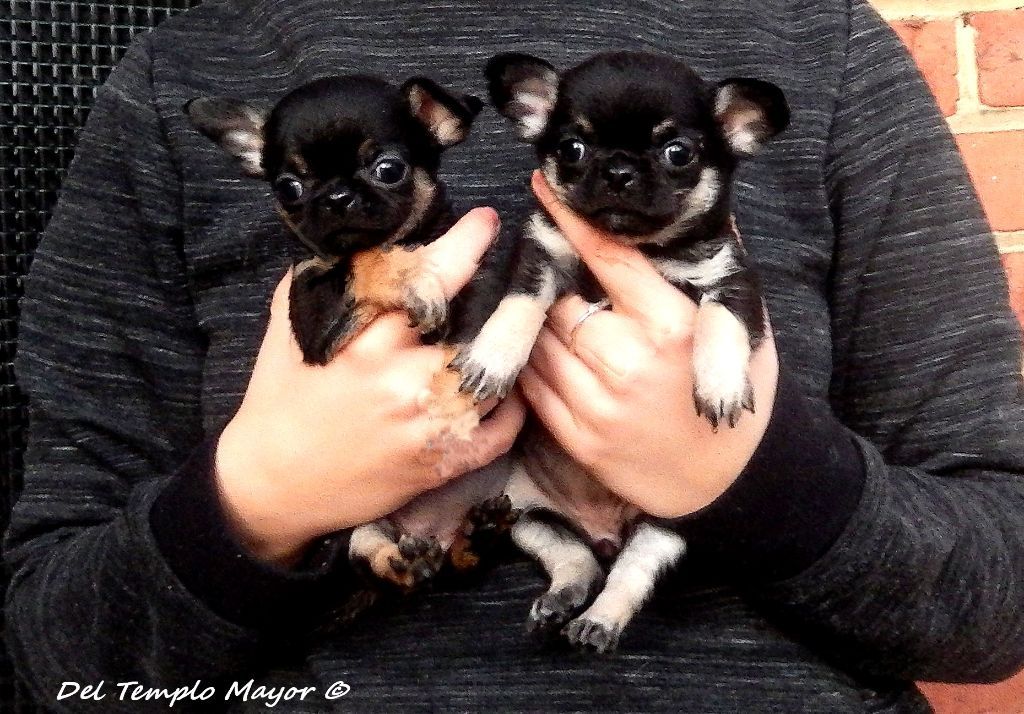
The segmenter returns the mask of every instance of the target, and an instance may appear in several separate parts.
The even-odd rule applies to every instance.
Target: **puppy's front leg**
[[[330,263],[318,258],[311,258],[295,264],[289,298],[289,315],[293,331],[307,364],[325,365],[340,348],[359,332],[377,313],[358,303],[348,286],[347,266],[337,263]]]
[[[567,288],[578,264],[578,254],[544,214],[536,212],[527,223],[511,279],[509,290],[473,341],[462,348],[450,365],[461,373],[461,389],[479,401],[495,396],[504,397],[511,389],[519,373],[527,361],[550,306]]]
[[[448,301],[439,277],[420,251],[397,247],[386,250],[377,248],[362,251],[352,257],[352,290],[360,304],[372,304],[380,307],[382,311],[392,309],[404,310],[409,316],[411,324],[422,334],[436,333],[445,326],[448,316]]]
[[[410,325],[418,330],[421,335],[431,335],[442,331],[448,320],[448,300],[440,279],[430,269],[424,269],[415,275],[403,293],[403,305],[410,318]]]
[[[721,421],[726,421],[730,427],[735,426],[743,409],[754,410],[754,396],[747,369],[751,352],[746,331],[736,317],[722,304],[712,299],[701,300],[693,341],[694,389],[693,397],[697,413],[706,417],[716,430]]]
[[[625,544],[609,573],[603,589],[585,612],[566,626],[564,632],[568,640],[576,646],[595,650],[601,654],[616,649],[621,633],[651,595],[661,574],[676,564],[685,552],[685,541],[675,533],[646,522],[640,522]]]
[[[751,354],[763,340],[766,326],[759,281],[748,263],[746,254],[738,241],[726,241],[714,256],[696,262],[664,258],[655,261],[655,265],[666,279],[685,293],[700,301],[693,333],[693,397],[697,413],[706,417],[715,430],[723,421],[734,427],[743,410],[755,411],[754,396],[748,373]]]
[[[753,413],[755,406],[753,388],[749,378],[749,363],[752,352],[762,341],[765,332],[764,309],[757,285],[748,281],[749,270],[729,277],[722,285],[702,295],[693,338],[694,400],[697,412],[707,418],[716,430],[721,420],[734,428],[744,408]]]

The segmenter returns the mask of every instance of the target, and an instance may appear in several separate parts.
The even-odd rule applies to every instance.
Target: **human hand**
[[[419,494],[489,462],[509,449],[522,424],[525,409],[518,399],[507,399],[473,431],[469,445],[456,451],[445,449],[444,423],[430,416],[427,406],[432,378],[445,366],[447,357],[439,346],[423,346],[405,314],[391,313],[375,320],[323,367],[305,364],[287,318],[291,270],[276,288],[271,305],[270,320],[243,402],[219,439],[216,455],[216,479],[223,506],[237,535],[257,557],[284,565],[295,561],[310,541],[331,531],[371,521],[393,511]],[[470,279],[486,249],[497,234],[499,219],[492,209],[475,209],[462,218],[445,236],[420,249],[437,270],[449,299]],[[494,404],[480,405],[481,415]]]
[[[736,480],[759,444],[770,418],[778,372],[777,353],[770,333],[751,359],[749,375],[754,389],[756,413],[745,413],[734,428],[713,429],[706,419],[697,415],[693,400],[693,339],[697,305],[665,280],[638,250],[622,245],[598,231],[557,201],[538,171],[533,176],[533,188],[540,201],[608,294],[612,309],[596,313],[580,326],[572,343],[572,329],[589,304],[577,295],[568,296],[554,304],[519,380],[520,390],[545,426],[567,451],[609,489],[653,516],[674,517],[690,514],[712,503]]]

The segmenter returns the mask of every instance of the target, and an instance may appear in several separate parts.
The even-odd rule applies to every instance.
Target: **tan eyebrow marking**
[[[365,163],[369,161],[377,152],[378,148],[375,141],[371,138],[367,138],[360,145],[358,149],[357,154],[360,160]]]
[[[294,168],[296,173],[301,177],[306,177],[309,173],[309,169],[308,165],[304,159],[299,153],[293,152],[289,152],[286,157],[286,163],[289,163]]]
[[[593,125],[584,117],[578,115],[574,117],[574,121],[578,129],[583,133],[593,134],[594,130]]]
[[[673,119],[666,119],[654,127],[652,131],[652,141],[658,143],[668,135],[678,128]]]

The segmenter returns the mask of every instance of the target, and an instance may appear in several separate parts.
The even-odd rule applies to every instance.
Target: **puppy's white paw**
[[[568,623],[563,630],[563,634],[572,645],[578,649],[594,651],[600,654],[611,652],[617,648],[622,631],[621,625],[613,622],[607,622],[584,615]]]
[[[729,380],[695,376],[694,401],[697,414],[708,419],[716,431],[720,423],[725,422],[731,427],[735,427],[744,409],[753,413],[755,409],[753,388],[744,370],[740,383],[736,384]]]
[[[520,371],[527,362],[538,334],[546,318],[546,311],[554,299],[553,279],[549,276],[548,287],[539,294],[512,294],[504,298],[473,341],[467,347],[463,347],[450,366],[460,372],[462,378],[461,389],[479,401],[495,396],[504,397],[510,392]]]
[[[478,403],[494,396],[505,397],[511,390],[519,373],[527,361],[532,347],[532,342],[524,345],[515,333],[503,334],[482,332],[475,341],[461,348],[449,366],[458,371],[461,377],[460,389],[466,394],[472,395]]]
[[[591,591],[584,585],[578,583],[569,585],[559,590],[546,592],[536,599],[531,607],[526,626],[527,632],[535,636],[544,637],[559,630],[578,612],[585,606]]]
[[[734,428],[744,409],[753,413],[755,406],[753,388],[748,375],[748,369],[751,352],[747,331],[735,316],[719,303],[709,301],[702,303],[698,315],[698,322],[694,340],[693,364],[694,368],[694,400],[697,413],[707,418],[715,430],[723,422]]]

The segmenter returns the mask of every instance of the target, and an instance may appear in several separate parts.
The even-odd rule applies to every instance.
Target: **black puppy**
[[[290,297],[292,326],[307,363],[323,364],[380,312],[403,308],[424,335],[444,328],[448,306],[439,281],[410,249],[429,243],[450,228],[454,219],[437,172],[442,151],[464,140],[482,103],[474,96],[456,97],[426,78],[411,78],[399,89],[378,78],[357,75],[318,79],[291,91],[268,111],[236,100],[221,98],[198,98],[186,104],[186,111],[198,129],[239,159],[245,173],[270,181],[280,216],[293,235],[314,254],[296,265]]]
[[[298,87],[268,109],[232,99],[211,97],[193,99],[184,108],[196,127],[239,161],[245,174],[267,180],[272,187],[276,208],[286,227],[313,255],[295,265],[290,294],[290,322],[307,364],[323,364],[379,314],[396,309],[406,311],[421,333],[438,338],[445,334],[449,306],[440,281],[416,249],[438,238],[453,225],[453,213],[437,174],[442,151],[464,140],[482,104],[475,96],[455,96],[425,77],[411,78],[399,88],[375,77],[355,75],[323,78]],[[389,517],[354,529],[349,556],[379,579],[409,590],[441,569],[446,551],[457,569],[474,565],[478,557],[468,539],[478,531],[508,526],[509,500],[489,498],[500,492],[500,476],[479,473],[421,497]],[[479,418],[472,400],[458,393],[456,374],[443,371],[438,374],[429,408],[455,438],[465,436]]]
[[[766,327],[758,281],[741,244],[729,208],[730,180],[739,159],[751,155],[788,124],[789,110],[781,90],[769,83],[751,79],[730,79],[715,85],[703,81],[685,64],[664,56],[625,52],[598,55],[560,75],[548,61],[522,54],[499,54],[486,67],[491,97],[498,110],[513,121],[522,139],[535,144],[542,171],[559,199],[585,219],[647,255],[663,276],[699,304],[694,336],[693,378],[695,407],[716,429],[722,421],[733,427],[744,409],[755,409],[748,373],[749,357],[763,339]],[[524,453],[506,491],[523,515],[512,530],[517,545],[541,562],[551,579],[549,591],[535,602],[527,625],[535,631],[562,629],[572,643],[604,651],[615,647],[621,631],[651,593],[659,575],[678,561],[686,547],[681,537],[646,520],[638,510],[596,484],[541,428],[522,438]],[[476,338],[454,361],[463,376],[463,388],[480,398],[507,393],[528,358],[549,306],[561,295],[574,290],[594,299],[600,296],[592,277],[546,213],[537,211],[527,220],[509,292]],[[605,575],[593,551],[613,560],[604,587],[582,615],[570,621],[601,588]]]

